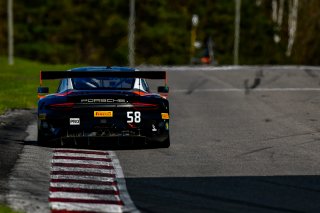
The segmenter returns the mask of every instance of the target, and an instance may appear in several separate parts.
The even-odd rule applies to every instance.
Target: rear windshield
[[[94,90],[99,89],[97,90],[104,89],[121,89],[128,90],[133,88],[134,84],[134,79],[132,78],[116,78],[104,77],[101,77],[97,78],[76,78],[72,79],[72,81],[74,89],[79,90]]]

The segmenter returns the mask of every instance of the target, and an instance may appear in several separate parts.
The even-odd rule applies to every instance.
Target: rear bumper
[[[57,122],[57,120],[38,120],[38,128],[46,138],[106,138],[115,138],[119,137],[123,138],[128,137],[140,138],[143,137],[150,138],[153,140],[157,140],[157,138],[166,138],[169,133],[169,120],[146,120],[142,123],[138,125],[130,125],[120,120],[115,120],[106,124],[87,123],[84,125],[73,126],[65,124],[64,122]]]
[[[163,112],[168,113],[166,110],[150,110],[140,111],[139,122],[134,121],[129,123],[128,111],[134,112],[130,109],[114,108],[112,117],[94,117],[94,111],[90,109],[82,110],[84,111],[75,110],[68,113],[60,113],[53,111],[47,111],[47,113],[39,112],[38,115],[38,129],[46,140],[56,140],[64,142],[71,142],[71,143],[79,141],[84,142],[90,142],[97,141],[103,143],[107,143],[127,141],[140,141],[144,143],[153,142],[162,142],[167,140],[169,136],[169,118],[163,118],[162,116]],[[70,122],[76,119],[80,122],[77,123]]]
[[[160,129],[156,132],[147,132],[141,129],[131,130],[122,130],[118,131],[112,130],[105,130],[102,132],[79,130],[60,128],[41,128],[37,130],[42,132],[40,133],[49,141],[54,141],[64,143],[89,143],[94,142],[107,144],[110,143],[119,143],[117,144],[126,143],[144,143],[146,144],[152,142],[157,142],[161,143],[169,138],[169,130],[164,129]]]
[[[148,139],[146,137],[142,136],[110,136],[106,137],[100,136],[64,136],[59,138],[58,137],[59,143],[60,142],[64,144],[76,144],[74,145],[81,144],[88,144],[88,145],[93,143],[98,144],[104,144],[113,145],[111,144],[118,145],[128,145],[137,143],[142,144],[146,144],[148,143]]]

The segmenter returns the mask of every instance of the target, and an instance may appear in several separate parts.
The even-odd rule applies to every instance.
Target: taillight
[[[132,102],[131,104],[135,107],[156,107],[159,105],[150,103],[136,102]]]
[[[160,105],[151,103],[137,102],[133,102],[131,103],[135,109],[154,109],[160,107],[158,106]]]
[[[52,109],[63,110],[68,110],[72,109],[75,104],[76,103],[68,102],[64,102],[66,103],[62,103],[52,104],[48,105],[48,108]]]
[[[71,90],[61,93],[56,93],[55,96],[66,96],[74,92]]]

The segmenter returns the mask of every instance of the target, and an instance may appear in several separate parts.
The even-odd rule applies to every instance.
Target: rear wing
[[[42,97],[44,96],[40,94],[48,93],[49,91],[48,87],[42,87],[42,81],[45,80],[49,80],[69,78],[84,78],[101,77],[105,77],[128,78],[132,78],[155,79],[164,79],[165,81],[165,86],[158,87],[158,92],[161,93],[168,93],[169,89],[167,85],[167,78],[166,71],[40,71],[40,86],[38,89],[38,97]]]
[[[164,79],[166,84],[167,84],[166,71],[106,71],[108,72],[102,71],[40,71],[40,85],[42,85],[42,80],[64,79],[65,78],[80,78],[101,77],[108,77],[127,78],[134,78],[155,79]]]

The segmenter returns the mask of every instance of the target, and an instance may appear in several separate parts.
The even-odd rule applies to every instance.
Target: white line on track
[[[151,66],[139,66],[138,69],[142,71],[145,70],[160,70],[172,72],[197,72],[201,71],[214,72],[229,71],[233,71],[237,72],[261,70],[268,71],[275,71],[279,72],[286,71],[293,71],[298,70],[302,71],[305,70],[320,71],[320,68],[317,66],[308,66],[302,65],[304,66],[288,65],[276,65],[278,66],[272,65],[239,65],[235,66],[231,65],[227,66],[216,66],[212,65],[196,66],[198,65],[192,66],[160,66],[152,65],[154,66],[149,65]]]
[[[89,160],[91,161],[85,160],[79,160],[63,159],[52,159],[52,163],[66,163],[81,164],[98,165],[112,166],[112,164],[108,162],[98,161],[93,161]]]
[[[102,174],[115,174],[115,171],[113,170],[104,169],[88,168],[70,167],[72,168],[68,167],[62,167],[56,166],[51,169],[52,172],[59,171],[65,171],[82,172],[98,172]]]
[[[55,202],[51,202],[51,205],[55,207],[55,210],[64,210],[68,209],[74,211],[84,212],[85,213],[86,211],[93,212],[106,212],[107,209],[110,212],[123,212],[121,206],[117,205],[107,204],[109,205],[103,204],[95,204],[95,205],[84,203],[67,203]],[[67,210],[66,213],[68,212]]]
[[[109,182],[113,182],[116,180],[113,178],[105,177],[89,176],[84,176],[68,175],[51,175],[51,179],[55,179],[66,180],[66,179],[71,180],[84,180],[93,181],[91,180],[96,181]]]
[[[90,150],[86,150],[70,149],[65,149],[61,148],[59,149],[55,149],[54,151],[55,155],[57,153],[67,153],[84,154],[89,154],[100,155],[104,157],[109,154],[108,153],[107,151]]]
[[[91,189],[106,190],[110,190],[117,191],[117,187],[116,186],[108,185],[98,185],[90,184],[72,183],[50,183],[50,187],[63,188],[72,188],[87,189]]]
[[[90,154],[74,153],[70,153],[60,152],[56,151],[54,154],[54,156],[72,157],[80,157],[95,158],[102,158],[102,156],[100,155],[94,154]]]
[[[58,198],[79,199],[94,200],[98,200],[115,201],[120,201],[120,197],[117,195],[99,194],[81,193],[60,192],[59,192],[50,192],[50,198]]]
[[[250,91],[255,92],[309,92],[320,91],[320,88],[256,88],[254,89],[250,89]],[[192,92],[245,92],[246,90],[247,89],[235,88],[212,88],[208,89],[198,89],[192,90]],[[186,93],[191,91],[191,90],[185,89],[172,89],[171,92],[174,93]]]

